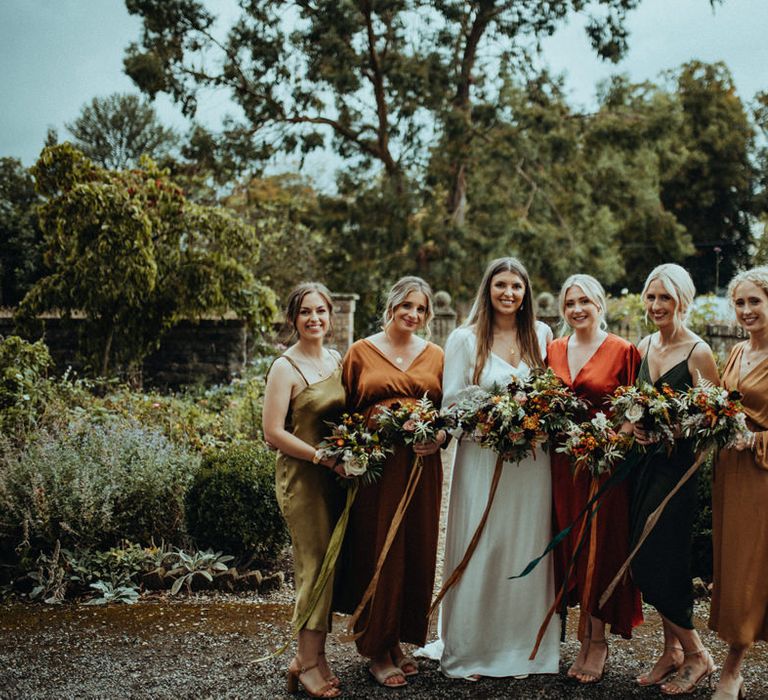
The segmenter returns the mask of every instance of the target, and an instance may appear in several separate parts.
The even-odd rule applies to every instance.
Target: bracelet
[[[321,450],[315,450],[315,452],[312,458],[312,463],[315,464],[319,464],[322,458],[322,454]]]

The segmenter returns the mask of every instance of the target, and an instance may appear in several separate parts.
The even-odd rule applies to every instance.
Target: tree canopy
[[[161,124],[153,107],[136,95],[115,93],[104,98],[96,97],[87,105],[83,107],[80,114],[73,122],[66,125],[75,140],[74,145],[94,162],[104,168],[117,170],[137,166],[142,156],[147,155],[157,160],[165,156],[178,140],[175,133]]]
[[[252,269],[258,259],[259,245],[254,229],[221,207],[207,207],[188,202],[181,190],[150,159],[143,159],[139,168],[114,172],[99,167],[68,143],[44,149],[33,171],[38,191],[44,199],[39,215],[46,248],[45,257],[50,273],[38,281],[23,300],[19,312],[23,319],[54,308],[68,314],[83,310],[87,331],[84,336],[96,368],[105,375],[113,359],[123,364],[136,364],[158,344],[164,332],[180,319],[233,311],[258,326],[270,322],[275,311],[273,292],[255,279]]]

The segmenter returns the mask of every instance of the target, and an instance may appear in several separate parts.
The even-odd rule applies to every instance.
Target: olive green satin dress
[[[307,606],[312,589],[320,570],[333,528],[343,505],[343,492],[329,468],[279,453],[276,465],[276,491],[278,502],[289,529],[292,542],[295,578],[296,604],[294,611],[294,622]],[[317,445],[330,431],[326,421],[336,422],[345,408],[345,393],[342,384],[340,367],[323,380],[310,384],[292,361],[284,355],[308,385],[291,400],[286,425],[288,431],[311,445]],[[331,627],[331,606],[333,587],[333,576],[331,576],[315,609],[305,625],[305,629],[328,632]]]
[[[638,552],[631,566],[632,576],[644,599],[670,621],[686,629],[693,629],[693,593],[691,571],[692,533],[697,504],[698,471],[670,501],[656,525]],[[638,540],[648,517],[675,486],[694,461],[693,442],[689,439],[678,439],[670,455],[662,445],[651,446],[645,454],[635,453],[638,463],[633,471],[630,530],[632,548]],[[676,391],[685,391],[693,384],[686,358],[659,377],[655,383],[657,389],[666,384]],[[646,355],[639,369],[638,382],[652,383]]]

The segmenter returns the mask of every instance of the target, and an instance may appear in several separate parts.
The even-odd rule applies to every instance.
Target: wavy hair
[[[498,274],[504,272],[512,272],[521,278],[525,287],[523,301],[516,314],[518,342],[520,346],[522,358],[529,367],[544,367],[535,327],[535,318],[533,298],[528,272],[522,263],[514,257],[503,257],[491,261],[487,266],[468,317],[464,324],[466,326],[473,326],[476,337],[476,354],[473,383],[478,384],[493,344],[493,325],[494,311],[490,295],[492,280]]]

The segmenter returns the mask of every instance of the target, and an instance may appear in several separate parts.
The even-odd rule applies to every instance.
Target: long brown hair
[[[535,327],[535,318],[532,293],[529,276],[523,264],[514,257],[505,257],[493,260],[487,267],[479,287],[471,310],[465,325],[473,326],[477,340],[475,366],[473,374],[473,383],[478,384],[493,343],[493,318],[494,314],[490,291],[493,277],[502,272],[512,272],[521,278],[525,287],[523,301],[516,314],[518,343],[521,349],[522,360],[530,367],[544,367]]]

